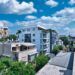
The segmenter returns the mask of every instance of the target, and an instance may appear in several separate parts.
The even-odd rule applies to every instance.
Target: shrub
[[[44,55],[46,54],[42,54],[40,55],[35,59],[36,63],[36,71],[40,70],[48,61],[49,60],[48,56]]]
[[[63,46],[62,45],[58,45],[59,50],[63,50]]]
[[[33,65],[32,64],[28,64],[26,65],[25,66],[25,70],[24,68],[25,75],[35,75],[35,69]]]
[[[56,55],[59,51],[59,47],[56,45],[55,45],[52,52]]]
[[[24,62],[12,61],[10,60],[12,59],[5,58],[1,58],[0,63],[0,71],[2,74],[3,75],[35,75],[35,71],[33,65],[31,64],[25,64]]]

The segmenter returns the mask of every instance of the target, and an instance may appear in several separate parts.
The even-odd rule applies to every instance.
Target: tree
[[[16,33],[18,39],[19,37],[20,32],[21,34],[21,30],[18,30]]]
[[[12,62],[11,59],[4,57],[6,58],[2,57],[0,60],[0,73],[3,75],[8,75],[6,73],[8,72]]]
[[[13,63],[10,69],[10,70],[13,74],[14,75],[35,75],[35,71],[32,65],[30,64],[26,64],[22,62],[16,62],[18,61],[14,62]]]
[[[25,64],[24,62],[14,61],[8,58],[4,58],[0,59],[0,71],[1,75],[35,75],[35,71],[33,65],[31,64]]]
[[[63,50],[63,46],[62,45],[58,45],[59,50]]]
[[[21,30],[19,30],[15,33],[18,34],[22,33],[21,32]]]
[[[40,70],[48,61],[49,60],[48,56],[44,55],[46,54],[42,54],[40,55],[35,59],[36,65],[36,71]]]
[[[55,45],[53,48],[52,52],[56,55],[60,50],[59,49],[58,45]]]
[[[62,43],[66,46],[70,44],[69,43],[68,37],[64,36],[59,38],[64,42]]]
[[[14,34],[10,35],[7,37],[9,40],[13,40],[11,39],[16,40],[17,38],[18,37]]]
[[[35,69],[33,65],[31,64],[26,64],[25,66],[24,73],[25,71],[25,75],[35,75]]]
[[[0,42],[3,42],[8,40],[5,38],[0,38]]]

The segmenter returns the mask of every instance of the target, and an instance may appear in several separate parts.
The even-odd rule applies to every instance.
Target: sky
[[[75,36],[75,0],[0,0],[0,26],[2,26],[7,25],[9,29],[10,33],[15,33],[17,30],[26,25],[41,25],[46,27],[49,28],[56,30],[59,33],[57,34],[64,35],[70,35],[68,34]]]

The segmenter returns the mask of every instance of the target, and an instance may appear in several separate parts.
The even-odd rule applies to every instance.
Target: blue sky
[[[59,34],[65,34],[69,35],[67,34],[75,35],[75,0],[0,0],[0,25],[2,24],[6,24],[8,26],[11,33],[15,33],[17,29],[19,29],[25,25],[33,25],[31,24],[37,25],[39,24],[45,26],[49,28],[55,29]]]

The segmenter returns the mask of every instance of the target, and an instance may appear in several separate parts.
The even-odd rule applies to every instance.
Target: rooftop
[[[31,46],[35,46],[35,44],[26,42],[27,43],[21,42],[5,42],[5,44],[10,44],[17,45],[21,46],[19,45]],[[1,42],[0,44],[2,44]]]
[[[47,64],[35,75],[72,75],[73,62],[73,58],[74,54],[70,52],[66,53],[60,52],[57,56],[51,59],[48,64]]]

